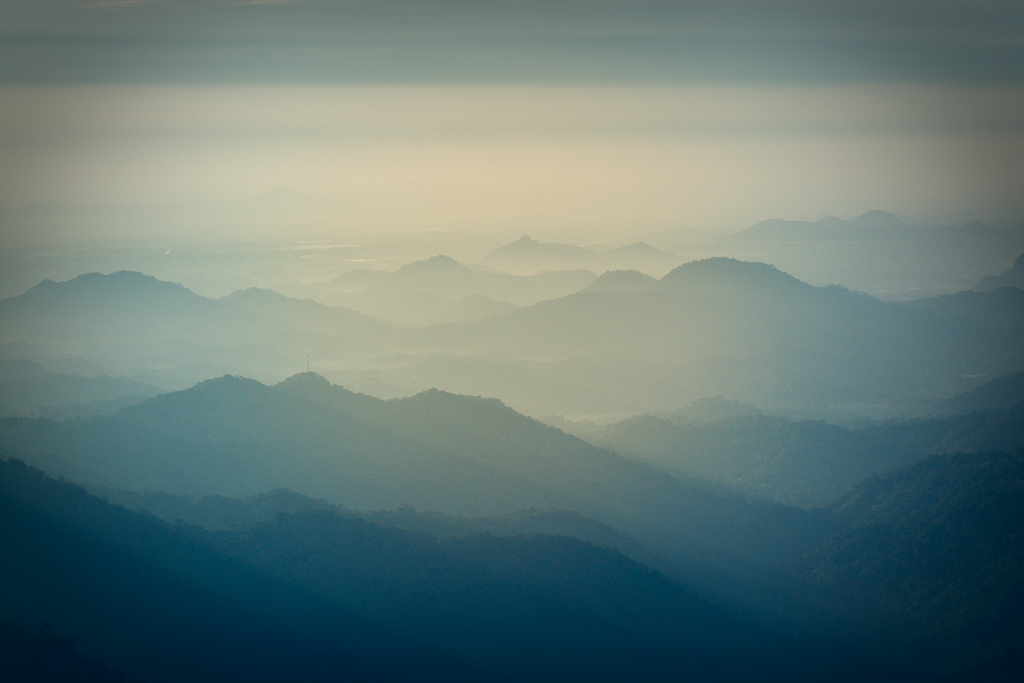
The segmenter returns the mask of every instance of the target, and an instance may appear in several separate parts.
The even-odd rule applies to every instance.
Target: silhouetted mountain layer
[[[498,396],[521,411],[539,414],[617,414],[673,410],[703,396],[718,395],[786,414],[834,419],[919,414],[978,380],[1024,370],[1024,292],[1008,288],[890,304],[837,287],[812,287],[768,265],[717,258],[683,264],[649,287],[618,286],[609,291],[584,291],[473,322],[399,331],[354,312],[283,297],[265,290],[246,290],[214,301],[138,274],[90,275],[65,283],[46,283],[0,303],[4,354],[35,360],[75,357],[161,386],[188,386],[199,379],[228,372],[274,382],[305,366],[306,356],[346,383],[380,387],[391,396],[407,395],[432,387],[468,394]],[[471,317],[492,307],[493,301],[467,299],[446,310]]]
[[[795,550],[811,548],[827,529],[812,515],[679,481],[651,467],[634,463],[512,411],[496,400],[459,396],[433,391],[402,400],[383,401],[335,387],[310,372],[269,388],[251,380],[227,377],[202,383],[190,390],[162,395],[108,416],[63,423],[39,419],[0,420],[0,446],[50,473],[117,489],[142,489],[243,496],[283,486],[302,494],[363,510],[405,506],[457,515],[499,515],[527,508],[560,507],[598,520],[636,538],[673,561],[684,563],[694,581],[715,581],[747,562],[771,567]]]
[[[558,498],[543,487],[499,473],[485,464],[443,451],[403,432],[319,405],[299,396],[243,378],[226,377],[201,383],[190,390],[165,394],[112,415],[63,424],[43,420],[9,419],[2,428],[6,447],[19,450],[48,471],[81,481],[118,488],[163,490],[228,495],[251,495],[280,486],[359,508],[374,509],[406,504],[436,510],[449,500],[457,513],[502,512],[528,505],[550,507]],[[348,400],[378,402],[370,397],[351,394]]]
[[[136,492],[88,486],[88,490],[98,497],[133,510],[144,510],[170,522],[178,520],[213,530],[226,530],[233,527],[274,520],[279,513],[293,513],[310,510],[328,510],[343,516],[361,518],[378,525],[428,533],[440,537],[466,536],[471,534],[488,533],[498,536],[531,535],[537,534],[570,536],[603,547],[613,548],[643,564],[656,568],[663,563],[638,542],[597,521],[566,510],[556,509],[541,510],[527,509],[499,516],[469,517],[456,517],[436,512],[418,512],[407,506],[392,510],[356,511],[296,493],[287,489],[279,489],[240,499],[217,495],[202,496],[153,491]]]
[[[600,291],[630,293],[649,289],[657,280],[636,270],[616,270],[605,272],[595,281],[586,287],[583,291]]]
[[[180,286],[133,272],[124,271],[108,275],[93,273],[65,282],[44,281],[21,295],[0,301],[0,343],[37,344],[36,354],[86,356],[105,365],[111,373],[130,376],[145,370],[166,377],[165,384],[187,386],[210,375],[245,369],[251,372],[285,375],[305,365],[306,355],[337,358],[362,354],[379,347],[390,331],[384,324],[348,310],[287,298],[268,290],[250,289],[214,300],[202,297]],[[204,365],[198,377],[188,367],[197,365]]]
[[[62,424],[40,419],[7,419],[1,422],[4,446],[58,466],[106,466],[111,479],[153,476],[151,490],[178,474],[209,478],[219,468],[225,482],[292,476],[309,488],[339,484],[332,469],[348,466],[348,485],[382,499],[395,494],[369,491],[372,487],[415,491],[403,483],[420,473],[406,461],[421,459],[437,470],[417,491],[425,496],[440,481],[447,506],[463,505],[458,500],[544,491],[564,505],[614,525],[666,555],[667,570],[727,605],[739,606],[782,633],[836,634],[855,644],[870,666],[898,667],[873,677],[851,668],[851,680],[915,680],[978,667],[1024,642],[1021,532],[1021,452],[938,455],[867,481],[838,502],[810,512],[756,503],[676,480],[594,448],[505,408],[499,402],[434,392],[386,402],[351,393],[305,373],[272,388],[233,377],[205,383],[189,391],[155,397],[113,416]],[[539,525],[573,535],[601,531],[574,515],[466,520],[413,512],[341,513],[316,500],[310,510],[219,535],[202,536],[220,550],[386,624],[404,635],[450,651],[460,642],[514,679],[535,677],[552,653],[535,639],[546,638],[571,654],[586,640],[611,653],[619,641],[660,674],[665,651],[650,638],[640,638],[651,650],[637,649],[631,636],[607,642],[603,624],[619,623],[632,608],[559,573],[577,589],[555,588],[539,579],[568,556],[578,557],[588,577],[609,576],[602,562],[578,542],[465,536],[488,525],[514,530]],[[995,412],[848,431],[846,438],[876,437],[927,448],[929,443],[964,444],[1008,432],[1021,422],[1016,412]],[[819,436],[823,443],[844,441],[829,425],[756,419],[763,439]],[[241,506],[242,515],[309,508],[310,501],[281,491]],[[525,602],[538,608],[527,617],[496,620],[481,611],[479,596],[493,589],[502,614]],[[603,634],[578,640],[535,629],[536,620],[564,625],[579,619]],[[368,459],[387,457],[385,449],[362,453],[352,446],[384,438],[411,449],[391,454],[382,472],[366,468]],[[508,651],[463,635],[468,623],[485,631],[514,626]],[[581,588],[604,607],[592,613],[577,600],[532,603],[524,589],[561,597]],[[825,646],[778,641],[748,662],[774,652],[784,659]],[[198,513],[207,517],[239,515],[236,504],[216,498]],[[843,655],[831,649],[820,661],[800,661],[797,671],[832,680],[817,667]],[[465,463],[476,463],[488,477],[449,484]],[[143,497],[173,508],[180,497],[145,493]],[[83,650],[127,671],[135,671],[103,651]],[[598,668],[622,675],[626,655]],[[521,648],[538,654],[526,663],[506,655]],[[456,595],[438,615],[436,595]],[[692,636],[677,615],[663,618]],[[623,537],[605,529],[610,544],[623,543]],[[482,570],[490,583],[467,583]],[[692,662],[689,671],[718,673]],[[1,612],[0,617],[26,619],[20,612]],[[645,606],[645,618],[663,619]],[[783,458],[785,448],[764,458]],[[90,444],[100,434],[103,448]]]
[[[446,256],[436,256],[429,259],[408,264],[379,281],[344,299],[345,305],[365,313],[401,324],[421,325],[447,321],[467,321],[510,312],[516,308],[559,297],[578,291],[595,280],[596,276],[587,269],[548,271],[528,276],[515,275],[499,272],[473,270]]]
[[[919,228],[910,226],[894,214],[879,210],[871,210],[852,220],[844,220],[831,215],[816,221],[802,221],[775,219],[762,221],[738,233],[737,237],[746,240],[804,242],[921,240],[926,239],[991,239],[997,235],[996,231],[979,221],[973,221],[961,227],[935,228]]]
[[[1017,258],[1012,266],[997,276],[990,275],[983,278],[973,289],[976,291],[991,291],[1001,287],[1013,287],[1019,289],[1024,289],[1024,253],[1017,257]]]
[[[751,640],[733,651],[731,635],[745,632],[743,627],[661,577],[611,551],[597,549],[573,538],[536,535],[501,538],[485,534],[461,537],[442,542],[424,534],[372,526],[364,521],[311,511],[214,537],[218,547],[250,564],[313,590],[319,595],[376,618],[445,651],[456,652],[513,680],[620,680],[635,676],[648,680],[675,680],[681,675],[697,680],[731,680],[754,667],[750,657],[765,645]]]
[[[482,262],[512,273],[531,272],[535,273],[547,270],[556,270],[566,268],[586,268],[594,263],[598,257],[596,251],[575,245],[537,242],[528,236],[524,236],[516,242],[497,248],[485,256]]]
[[[0,618],[48,621],[56,633],[73,634],[83,651],[148,680],[495,680],[530,681],[707,680],[866,680],[872,662],[819,642],[794,641],[742,623],[619,553],[566,537],[473,535],[441,541],[429,534],[384,527],[322,509],[278,516],[275,520],[216,534],[188,525],[173,525],[102,502],[69,483],[54,481],[14,460],[0,462],[0,505],[9,524],[0,527],[5,549],[0,566],[5,589]]]
[[[443,657],[333,603],[327,603],[301,589],[245,565],[215,549],[197,527],[175,527],[149,516],[104,503],[71,484],[50,479],[16,461],[0,461],[0,506],[2,510],[0,572],[5,589],[0,595],[0,618],[27,623],[49,623],[54,633],[73,636],[80,650],[129,674],[152,682],[248,680],[254,681],[327,680],[393,681],[422,677],[427,680],[478,680],[484,672]]]
[[[992,379],[973,389],[956,395],[940,404],[935,411],[938,415],[951,415],[967,413],[982,410],[994,410],[1010,408],[1024,402],[1024,372],[1019,372]]]
[[[109,376],[83,377],[78,375],[52,374],[39,364],[23,360],[0,360],[0,415],[37,415],[57,417],[81,417],[108,413],[162,392],[157,387],[126,378],[114,378]]]
[[[977,221],[961,225],[921,227],[907,224],[890,213],[873,211],[849,221],[830,216],[814,222],[779,220],[765,221],[738,233],[718,248],[731,255],[747,260],[768,262],[815,285],[840,284],[854,290],[866,292],[888,301],[901,301],[973,288],[985,274],[993,272],[993,265],[1005,262],[1006,254],[1019,254],[1022,247],[1020,231],[997,230]],[[682,250],[689,239],[665,234],[663,243],[671,245],[678,239]]]
[[[486,348],[490,354],[555,363],[585,358],[598,367],[587,373],[597,387],[588,397],[606,390],[608,403],[615,400],[611,382],[616,365],[632,361],[643,381],[631,381],[627,373],[619,385],[623,404],[646,392],[652,402],[675,386],[675,405],[650,406],[667,411],[708,393],[791,411],[891,413],[923,410],[925,397],[938,398],[965,384],[964,376],[998,375],[1024,368],[1024,352],[1019,341],[1024,331],[1024,298],[1007,289],[989,293],[967,293],[906,303],[887,303],[837,287],[813,287],[767,265],[717,258],[682,265],[646,290],[629,293],[585,291],[474,324],[438,327],[410,341],[423,350],[471,356]],[[470,361],[451,358],[448,369],[454,383],[473,370]],[[514,387],[495,386],[491,394],[513,395]],[[551,371],[572,387],[574,381],[559,367]],[[672,378],[663,389],[658,376]]]
[[[611,270],[630,269],[659,276],[680,263],[682,259],[674,254],[660,250],[642,242],[637,242],[621,247],[605,251],[599,251],[571,244],[542,243],[525,236],[515,242],[495,249],[482,259],[483,263],[505,271],[524,275],[548,271],[580,268],[600,272]]]
[[[855,491],[825,508],[848,528],[801,560],[808,578],[827,591],[837,611],[848,610],[866,622],[877,636],[922,649],[937,665],[967,666],[1024,646],[1024,460],[1024,451],[940,455],[864,481]]]
[[[664,417],[640,416],[602,427],[591,426],[578,433],[592,443],[640,461],[657,465],[683,477],[697,477],[719,482],[769,500],[793,505],[812,506],[825,504],[868,476],[940,453],[1024,449],[1024,402],[1012,408],[937,419],[918,419],[853,429],[810,420],[797,421],[761,415],[736,416],[709,422],[677,422]],[[573,423],[566,423],[565,430],[573,432]]]

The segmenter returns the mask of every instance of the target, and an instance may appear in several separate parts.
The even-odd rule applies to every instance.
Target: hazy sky
[[[73,204],[246,201],[281,184],[333,200],[338,224],[397,221],[437,228],[448,225],[508,228],[523,225],[738,228],[768,217],[815,219],[827,214],[850,217],[874,208],[941,221],[985,220],[1003,226],[1020,225],[1024,212],[1024,7],[1022,2],[782,2],[747,0],[715,2],[563,0],[500,2],[416,0],[245,2],[157,0],[0,0],[0,206],[10,208],[48,199]]]

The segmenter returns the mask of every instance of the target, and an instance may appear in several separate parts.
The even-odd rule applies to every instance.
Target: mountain
[[[5,551],[0,557],[0,576],[5,587],[0,605],[0,619],[30,624],[45,623],[57,634],[73,637],[79,651],[133,676],[156,682],[246,680],[257,681],[326,680],[399,681],[421,676],[427,680],[476,680],[489,678],[481,670],[439,654],[337,604],[327,603],[311,593],[242,563],[215,548],[199,528],[170,525],[153,517],[107,504],[68,483],[55,481],[15,460],[0,461],[0,535]]]
[[[496,536],[543,535],[570,536],[601,547],[612,548],[647,566],[657,568],[664,563],[637,541],[600,522],[569,511],[555,508],[544,510],[530,508],[503,515],[471,517],[457,517],[435,512],[419,512],[407,506],[392,510],[355,511],[282,488],[240,499],[218,495],[199,496],[147,490],[141,492],[86,486],[88,491],[99,498],[132,510],[146,511],[168,521],[182,521],[212,530],[226,530],[259,522],[273,521],[280,513],[290,514],[312,510],[329,510],[342,516],[361,518],[376,525],[428,533],[441,538],[467,536],[473,534],[488,533]]]
[[[66,283],[43,283],[22,295],[0,301],[0,346],[5,356],[66,368],[71,359],[95,368],[88,373],[131,377],[165,389],[183,388],[220,373],[249,375],[270,383],[313,366],[349,386],[378,387],[384,396],[405,396],[434,387],[461,394],[498,396],[521,412],[575,416],[672,411],[703,396],[715,395],[787,415],[838,420],[919,414],[979,380],[1024,370],[1020,336],[1024,331],[1024,295],[1017,289],[962,293],[901,303],[885,302],[835,286],[813,287],[767,264],[718,258],[682,264],[648,287],[619,284],[610,291],[581,291],[516,309],[484,295],[450,298],[491,281],[523,297],[554,289],[562,275],[523,277],[477,272],[443,257],[401,271],[353,296],[392,302],[408,316],[446,315],[453,322],[403,331],[353,311],[284,297],[267,290],[246,290],[214,300],[136,273],[84,276]]]
[[[635,242],[628,245],[602,252],[603,264],[602,270],[638,270],[648,275],[660,277],[673,268],[679,265],[683,260],[680,256],[654,247],[643,242]]]
[[[598,260],[597,251],[574,245],[554,243],[542,243],[532,239],[528,236],[524,236],[517,241],[495,249],[482,258],[482,262],[503,271],[521,274],[531,274],[549,270],[576,269],[588,269]]]
[[[119,322],[126,316],[140,316],[148,322],[159,315],[174,319],[207,311],[214,305],[210,300],[195,294],[178,284],[160,281],[153,277],[130,271],[120,271],[109,275],[95,273],[85,274],[65,282],[43,281],[23,294],[3,300],[0,304],[3,316],[8,325],[58,325],[52,320],[59,316],[69,325],[80,325],[96,317],[107,323]]]
[[[635,270],[617,270],[605,272],[596,280],[581,291],[595,291],[629,293],[641,291],[648,289],[657,281],[653,278]]]
[[[914,231],[894,214],[878,210],[872,210],[850,221],[828,216],[815,222],[774,219],[762,221],[738,233],[738,238],[752,240],[816,241],[820,240],[835,241],[853,241],[902,238],[907,237]]]
[[[328,509],[343,513],[347,510],[322,499],[315,499],[284,488],[280,488],[243,498],[215,495],[180,494],[151,490],[137,491],[121,490],[85,484],[83,488],[96,497],[129,510],[144,511],[170,522],[180,522],[203,527],[209,530],[224,530],[253,523],[272,520],[280,513],[292,513],[309,510]]]
[[[976,239],[991,240],[999,237],[999,232],[988,225],[978,220],[974,220],[961,227],[953,229],[963,236]]]
[[[636,460],[651,463],[683,477],[696,477],[718,482],[768,500],[807,507],[823,505],[844,494],[866,477],[939,453],[1024,449],[1024,438],[1018,426],[1024,419],[1024,403],[1013,408],[987,411],[952,417],[895,422],[853,429],[811,420],[796,421],[762,415],[742,415],[706,422],[680,422],[661,417],[639,416],[601,427],[594,426],[581,434],[590,442]]]
[[[56,633],[73,635],[81,651],[146,680],[395,680],[616,681],[638,676],[644,680],[766,681],[863,680],[874,664],[870,653],[854,653],[814,637],[795,639],[743,621],[616,552],[564,536],[474,534],[442,539],[423,532],[382,526],[324,509],[278,515],[275,519],[217,532],[167,522],[100,501],[70,483],[55,481],[15,460],[0,461],[0,508],[11,523],[0,528],[6,551],[0,559],[0,572],[6,588],[0,619],[45,620]]]
[[[240,378],[226,377],[202,383],[189,390],[158,396],[109,416],[60,423],[39,419],[0,419],[0,447],[51,473],[90,484],[119,489],[185,492],[202,495],[245,496],[280,487],[356,509],[396,508],[403,505],[453,515],[501,515],[527,508],[562,508],[598,520],[687,565],[694,580],[713,580],[712,567],[726,577],[739,568],[735,558],[768,566],[796,547],[805,547],[823,533],[818,521],[802,512],[751,501],[748,497],[713,491],[698,483],[679,481],[651,467],[629,461],[512,411],[497,401],[431,391],[407,399],[384,401],[349,392],[309,372],[272,387]]]
[[[260,373],[280,377],[304,365],[306,353],[319,358],[344,358],[378,348],[390,333],[389,326],[352,311],[284,297],[268,290],[249,289],[216,300],[202,297],[177,284],[164,282],[135,272],[122,271],[110,275],[88,274],[60,283],[47,280],[20,295],[0,301],[0,342],[7,348],[19,348],[20,357],[39,362],[73,356],[92,361],[113,375],[153,377],[148,381],[164,386],[190,385],[213,374],[259,368]]]
[[[58,425],[42,420],[10,420],[2,428],[5,447],[24,454],[47,471],[85,482],[116,488],[162,490],[227,495],[251,495],[278,487],[290,488],[303,494],[368,509],[409,505],[433,510],[449,504],[449,511],[464,514],[507,511],[524,505],[548,508],[556,503],[558,498],[543,488],[499,474],[484,465],[435,448],[410,435],[320,406],[298,396],[244,378],[227,376],[203,382],[188,390],[161,395],[112,415]],[[352,402],[376,400],[353,394],[345,397]]]
[[[952,415],[968,413],[984,410],[994,410],[1011,408],[1024,402],[1024,372],[1017,372],[1005,376],[994,378],[973,389],[958,394],[940,404],[935,412],[940,415]]]
[[[616,681],[637,677],[643,680],[748,680],[749,676],[774,680],[782,673],[795,680],[814,680],[808,673],[823,666],[818,658],[729,616],[662,577],[612,551],[596,548],[572,538],[536,535],[500,538],[485,534],[438,541],[426,535],[379,527],[322,512],[293,515],[217,537],[218,547],[248,563],[311,589],[325,598],[370,614],[402,633],[408,633],[444,651],[453,652],[512,681],[581,680]]]
[[[1024,583],[1021,570],[1024,565],[1024,490],[1024,451],[938,455],[865,481],[853,492],[831,504],[826,510],[847,525],[846,530],[800,560],[808,577],[828,594],[834,610],[863,620],[878,637],[889,638],[922,653],[922,659],[940,667],[970,668],[987,659],[998,663],[1003,655],[1024,644]]]
[[[1001,287],[1013,287],[1019,289],[1024,289],[1024,254],[1020,254],[1014,262],[1012,266],[997,276],[986,276],[973,287],[974,291],[991,291]]]
[[[737,237],[744,239],[749,239],[801,241],[827,238],[836,239],[840,237],[847,226],[847,222],[832,216],[828,216],[816,222],[806,221],[794,221],[779,219],[770,219],[762,221],[738,233]]]
[[[852,223],[857,226],[861,231],[872,232],[878,235],[897,235],[909,227],[897,216],[891,213],[879,210],[871,210],[854,219]]]
[[[39,364],[23,360],[0,360],[0,415],[31,415],[80,417],[110,412],[161,392],[157,387],[127,378],[114,378],[109,376],[83,377],[78,375],[52,374]]]
[[[762,296],[795,292],[806,293],[814,288],[768,264],[747,262],[725,257],[717,257],[686,263],[674,269],[658,281],[658,288],[679,291],[706,291],[711,290],[736,292],[751,296]]]
[[[978,221],[971,221],[965,225],[931,226],[909,225],[898,217],[886,212],[870,211],[851,221],[830,216],[814,221],[767,220],[735,234],[717,246],[721,254],[770,263],[815,285],[837,284],[890,301],[904,301],[923,296],[933,296],[972,288],[998,264],[1006,263],[1006,254],[1020,254],[1021,236],[1013,231],[996,230]]]
[[[416,338],[420,352],[449,354],[450,362],[430,378],[440,386],[469,393],[480,390],[461,378],[476,371],[468,359],[487,353],[549,364],[548,393],[584,382],[568,374],[571,364],[589,363],[587,389],[577,390],[577,404],[559,410],[552,404],[513,405],[537,414],[638,411],[636,397],[647,402],[646,410],[672,410],[703,395],[721,395],[729,399],[806,415],[841,417],[849,414],[888,415],[923,411],[929,402],[966,385],[965,376],[1002,374],[1024,368],[1019,336],[1024,330],[1024,298],[998,293],[971,293],[901,303],[888,303],[837,287],[814,287],[768,265],[715,257],[682,265],[644,291],[586,291],[538,304],[507,315],[470,324],[427,329]],[[531,374],[520,367],[499,385],[504,373],[494,361],[485,366],[492,383],[487,393],[513,400]],[[582,401],[609,406],[604,411],[583,409]],[[422,364],[413,371],[427,373]]]
[[[574,245],[554,243],[542,243],[525,236],[519,240],[498,248],[483,257],[482,263],[505,271],[523,275],[539,273],[548,270],[585,269],[601,272],[609,270],[639,270],[650,275],[661,275],[680,263],[681,258],[675,254],[658,249],[642,242],[638,242],[605,251],[599,251]]]
[[[694,642],[693,620],[705,625],[700,652],[731,655],[749,681],[751,662],[762,662],[771,674],[779,662],[796,662],[791,679],[833,680],[838,656],[832,635],[855,648],[843,654],[879,670],[872,675],[842,667],[853,680],[926,680],[981,664],[1020,642],[1019,471],[1024,460],[1016,450],[982,450],[1019,442],[1020,411],[993,411],[856,430],[754,416],[746,435],[731,422],[689,424],[714,438],[736,436],[735,453],[766,443],[754,456],[753,467],[795,466],[788,476],[831,471],[843,462],[876,458],[880,468],[915,449],[947,448],[951,452],[873,477],[828,506],[810,510],[768,504],[698,481],[678,479],[594,447],[512,411],[497,401],[431,391],[405,399],[384,401],[346,391],[309,372],[271,387],[238,378],[225,378],[147,400],[115,415],[66,423],[24,418],[0,420],[0,447],[66,476],[154,490],[192,488],[222,495],[276,481],[295,489],[241,502],[211,498],[193,511],[204,518],[258,524],[209,535],[184,526],[181,531],[219,553],[383,625],[401,637],[511,678],[535,679],[553,654],[546,641],[573,662],[593,647],[609,656],[594,671],[621,678],[627,652],[637,652],[655,679],[667,672],[664,643]],[[579,540],[503,535],[538,528],[590,535],[613,547],[629,544],[624,532],[658,554],[667,574],[725,607],[738,608],[778,634],[806,634],[761,645],[763,634],[737,638],[741,625],[706,610],[707,604],[647,574],[621,555],[598,552]],[[692,677],[722,678],[720,654],[687,669]],[[567,513],[510,512],[545,496]],[[148,492],[138,498],[173,512],[182,497]],[[679,638],[656,639],[651,621],[629,622],[638,613]],[[817,440],[818,457],[785,460]],[[416,513],[394,502],[419,496],[417,507],[442,513]],[[611,638],[611,625],[625,623],[636,637]],[[390,509],[394,512],[351,513],[330,505]],[[121,657],[84,649],[127,672]],[[483,509],[485,518],[459,519],[450,514]],[[725,651],[715,633],[734,633]],[[704,444],[725,465],[719,446]],[[843,453],[823,463],[830,447]],[[483,529],[502,536],[473,536]],[[60,536],[44,529],[40,539]],[[659,613],[656,604],[677,606]]]
[[[513,275],[494,271],[484,272],[473,270],[446,256],[437,256],[408,264],[377,282],[369,285],[346,299],[347,305],[366,314],[386,319],[398,324],[417,325],[449,321],[469,321],[504,313],[545,300],[556,298],[578,291],[592,282],[596,276],[585,270],[548,271],[529,276]]]
[[[661,250],[643,242],[635,242],[624,246],[610,250],[604,253],[617,257],[628,258],[654,258],[675,260],[679,258],[677,255]]]

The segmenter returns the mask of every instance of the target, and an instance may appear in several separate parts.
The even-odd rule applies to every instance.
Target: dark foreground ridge
[[[55,481],[15,460],[0,462],[0,503],[5,521],[0,576],[6,588],[0,618],[51,624],[54,633],[73,636],[84,655],[147,681],[317,680],[663,680],[734,681],[757,680],[871,680],[876,672],[864,660],[814,642],[793,640],[743,623],[619,553],[567,537],[470,535],[442,541],[430,534],[380,526],[325,509],[281,515],[274,520],[215,534],[194,526],[172,524],[104,502],[69,483]]]

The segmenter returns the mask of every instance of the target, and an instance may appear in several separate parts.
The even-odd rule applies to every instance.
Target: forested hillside
[[[324,509],[279,515],[274,520],[214,533],[193,526],[172,524],[98,500],[71,484],[55,481],[17,461],[0,462],[6,552],[0,564],[7,591],[0,609],[4,618],[31,623],[45,620],[55,632],[74,636],[82,650],[131,674],[155,681],[247,679],[356,680],[617,680],[638,675],[646,680],[817,680],[822,674],[838,680],[857,680],[876,663],[857,662],[838,648],[815,651],[734,617],[617,552],[564,536],[471,534],[441,540],[427,533],[382,526]]]
[[[810,580],[825,589],[836,606],[849,605],[878,638],[887,638],[927,652],[941,665],[973,663],[1024,643],[1024,584],[1020,573],[1024,557],[1024,451],[936,455],[925,460],[866,480],[855,491],[827,506],[825,511],[843,524],[846,529],[800,560]]]
[[[562,422],[563,429],[579,434],[591,443],[645,463],[656,465],[682,477],[697,477],[721,483],[765,499],[807,507],[826,504],[869,475],[917,461],[931,454],[1024,448],[1024,402],[1010,408],[991,409],[943,417],[893,421],[862,427],[845,427],[823,422],[762,415],[740,415],[717,420],[694,421],[668,415],[659,417],[646,415],[603,426]]]
[[[681,481],[651,467],[629,461],[514,412],[495,400],[457,396],[438,391],[387,402],[347,391],[312,374],[302,374],[271,388],[244,378],[223,377],[185,391],[162,395],[108,416],[65,423],[19,418],[0,421],[2,446],[54,474],[112,488],[165,490],[203,494],[250,495],[282,486],[355,509],[395,508],[401,505],[459,515],[503,514],[525,508],[561,507],[603,521],[661,551],[726,572],[740,554],[772,565],[784,548],[805,547],[823,531],[820,521],[806,513],[708,488],[699,482]]]
[[[0,608],[3,618],[27,624],[48,623],[55,633],[73,637],[81,651],[133,676],[149,681],[300,680],[408,680],[414,676],[430,680],[487,680],[483,672],[430,651],[338,605],[324,603],[300,589],[244,565],[209,546],[198,527],[175,527],[150,516],[107,504],[68,483],[55,481],[19,462],[10,460],[0,463],[4,525],[0,525],[5,551],[0,558],[4,589]]]

